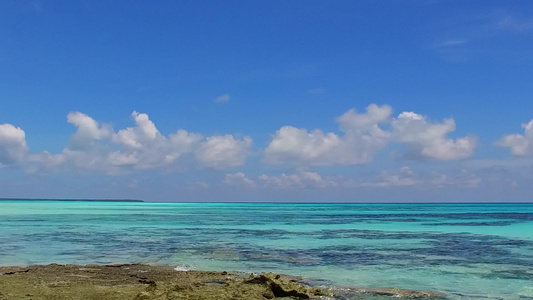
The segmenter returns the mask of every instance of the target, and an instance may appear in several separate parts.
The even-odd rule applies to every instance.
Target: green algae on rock
[[[321,288],[308,286],[289,276],[270,273],[254,274],[247,277],[239,273],[198,271],[177,271],[169,266],[153,266],[138,264],[108,265],[64,265],[53,264],[42,266],[16,267],[0,267],[0,300],[58,300],[62,299],[83,300],[248,300],[283,299],[360,299],[362,294],[369,294],[394,298],[420,298],[431,299],[442,295],[437,293],[395,289],[370,289],[352,290],[352,296],[347,297],[335,294],[335,288]]]
[[[238,273],[191,271],[175,271],[172,267],[164,266],[152,266],[136,264],[118,265],[89,265],[85,266],[52,264],[44,266],[16,267],[0,267],[0,299],[5,300],[31,299],[36,300],[69,299],[77,300],[108,299],[119,300],[123,299],[146,300],[179,300],[183,299],[216,300],[230,299],[241,300],[254,300],[275,299],[279,297],[291,297],[295,299],[310,299],[322,294],[318,288],[311,288],[279,275],[269,274],[263,274],[246,278]]]

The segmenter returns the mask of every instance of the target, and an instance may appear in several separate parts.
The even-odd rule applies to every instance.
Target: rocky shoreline
[[[64,265],[52,264],[48,265],[23,267],[0,267],[0,300],[57,300],[62,299],[85,300],[186,300],[226,300],[303,299],[395,299],[399,298],[410,299],[445,299],[444,295],[438,292],[409,290],[392,288],[320,287],[310,287],[294,277],[269,273],[255,274],[246,274],[227,272],[189,271],[176,271],[173,267],[136,264],[108,265]]]

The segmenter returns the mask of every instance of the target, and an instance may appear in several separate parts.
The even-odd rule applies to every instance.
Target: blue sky
[[[525,1],[157,1],[1,1],[0,14],[0,197],[87,198],[136,198],[163,201],[531,201],[533,174],[533,49],[533,3]]]

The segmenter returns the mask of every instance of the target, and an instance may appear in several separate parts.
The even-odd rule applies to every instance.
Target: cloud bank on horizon
[[[455,130],[455,121],[451,119],[446,119],[441,122],[433,123],[423,116],[412,112],[402,112],[395,118],[391,118],[392,108],[387,105],[370,104],[364,113],[358,113],[355,109],[351,109],[336,119],[344,135],[340,136],[333,132],[325,133],[321,129],[316,129],[310,132],[303,128],[297,128],[290,126],[285,126],[276,132],[271,142],[265,150],[265,161],[272,163],[290,163],[316,165],[353,165],[371,163],[376,153],[383,149],[387,144],[394,143],[402,144],[408,149],[404,156],[413,159],[453,160],[468,158],[473,154],[477,144],[476,139],[472,137],[465,137],[454,140],[446,136]],[[383,130],[380,125],[390,124],[390,130]]]
[[[175,165],[181,156],[188,154],[194,154],[194,159],[197,165],[218,169],[242,166],[251,149],[252,141],[251,137],[236,138],[232,135],[214,136],[207,137],[181,129],[167,136],[162,135],[147,114],[134,111],[131,116],[135,123],[135,127],[130,127],[114,132],[110,125],[99,123],[89,116],[79,112],[72,112],[68,114],[67,121],[77,127],[76,132],[71,136],[69,144],[65,147],[61,153],[52,153],[45,151],[29,154],[24,137],[24,131],[6,123],[6,133],[0,132],[0,142],[2,136],[6,136],[6,145],[1,153],[6,153],[4,160],[14,165],[18,165],[24,168],[29,172],[50,171],[62,171],[66,172],[80,170],[95,171],[110,174],[125,173],[149,169],[167,169]],[[8,143],[9,134],[15,128],[18,132],[18,139],[11,138],[12,142]],[[13,155],[18,149],[23,149],[15,161]]]
[[[24,130],[12,124],[0,124],[0,167],[20,167],[31,173],[42,172],[57,172],[92,171],[107,174],[122,174],[151,169],[160,169],[166,172],[179,169],[182,159],[191,168],[191,162],[197,167],[225,170],[243,167],[250,155],[257,153],[262,157],[261,162],[266,165],[285,165],[301,168],[310,168],[316,166],[349,166],[371,164],[377,154],[390,145],[400,145],[406,150],[395,159],[448,161],[468,159],[473,155],[478,145],[477,137],[471,136],[450,138],[457,126],[453,118],[432,122],[428,117],[409,111],[399,113],[396,117],[392,116],[392,107],[388,105],[369,104],[364,112],[351,109],[335,119],[339,127],[339,133],[324,131],[320,129],[308,130],[287,125],[282,127],[273,134],[271,140],[264,149],[252,150],[253,139],[249,136],[240,137],[232,134],[207,136],[181,129],[164,136],[147,114],[134,111],[130,116],[136,125],[115,131],[110,124],[98,122],[82,112],[72,112],[67,115],[67,122],[75,126],[77,131],[70,137],[69,143],[59,154],[47,151],[31,152],[27,145]],[[509,134],[496,141],[494,145],[509,148],[513,156],[533,156],[533,120],[521,126],[526,130],[524,134]],[[280,182],[280,177],[262,176],[257,179],[265,186],[314,186],[302,183],[309,182],[322,186],[335,187],[333,181],[325,182],[318,173],[304,172],[288,176],[283,174],[284,183]],[[257,183],[245,177],[242,172],[227,174],[224,182],[230,184],[237,182],[256,187]],[[412,181],[395,180],[392,176],[388,182],[392,185],[411,185]]]

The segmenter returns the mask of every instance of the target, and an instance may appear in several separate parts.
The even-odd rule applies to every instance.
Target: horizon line
[[[149,203],[187,203],[191,204],[196,203],[205,203],[209,204],[222,203],[229,203],[236,204],[240,203],[245,204],[533,204],[533,201],[527,202],[504,202],[500,201],[490,202],[476,202],[472,201],[466,202],[457,201],[443,202],[367,202],[369,201],[361,202],[340,202],[336,201],[332,202],[325,202],[315,201],[309,202],[287,201],[275,202],[277,201],[158,201],[134,199],[93,199],[75,198],[77,199],[61,198],[57,199],[53,198],[20,198],[22,197],[13,198],[1,197],[0,201],[44,201],[73,202],[126,202]]]

